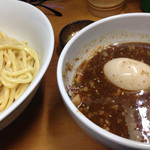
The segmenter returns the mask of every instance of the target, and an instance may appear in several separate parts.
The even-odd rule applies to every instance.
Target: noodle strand
[[[40,65],[38,56],[37,52],[30,47],[28,46],[26,41],[18,41],[15,39],[7,37],[4,33],[0,32],[0,113],[3,111],[13,103],[16,99],[20,97],[27,88],[32,81],[36,75],[39,69]]]

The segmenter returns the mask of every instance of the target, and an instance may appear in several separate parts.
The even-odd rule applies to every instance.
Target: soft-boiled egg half
[[[135,60],[127,58],[117,58],[109,61],[105,64],[103,70],[104,68],[104,73],[106,77],[107,77],[110,82],[119,87],[126,90],[144,90],[150,88],[150,66],[142,62]]]

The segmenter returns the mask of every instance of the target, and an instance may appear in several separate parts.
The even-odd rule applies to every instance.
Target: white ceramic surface
[[[0,115],[0,130],[1,130],[11,123],[26,107],[29,103],[36,92],[41,80],[47,69],[49,65],[51,58],[53,54],[54,46],[54,35],[52,26],[50,22],[44,13],[35,7],[27,3],[20,1],[4,0],[0,0],[0,31],[1,31],[5,33],[10,37],[12,37],[18,39],[19,41],[24,40],[28,41],[28,45],[35,49],[38,52],[40,61],[40,69],[37,75],[33,81],[24,93],[13,104],[3,112]]]
[[[144,150],[142,149],[148,150],[150,149],[150,145],[139,142],[134,141],[123,138],[106,131],[96,125],[79,112],[75,106],[72,102],[66,91],[66,87],[67,89],[71,83],[75,68],[76,68],[90,51],[98,45],[105,45],[110,44],[116,42],[125,42],[132,41],[139,42],[137,41],[144,42],[150,42],[150,14],[146,13],[131,13],[129,14],[123,14],[110,17],[100,20],[91,24],[80,31],[70,40],[64,48],[61,54],[58,62],[57,71],[57,78],[59,89],[61,93],[64,102],[67,108],[71,115],[83,130],[96,140],[109,148],[117,150],[123,150],[135,149]],[[65,64],[69,61],[70,64],[73,64],[73,70],[70,72],[68,71],[65,78],[63,76],[65,69]],[[76,57],[80,58],[79,61],[74,61]],[[86,52],[88,49],[88,53]],[[85,143],[86,145],[86,140]]]

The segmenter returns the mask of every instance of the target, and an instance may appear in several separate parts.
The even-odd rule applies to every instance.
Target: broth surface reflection
[[[131,42],[129,43],[119,43],[107,46],[103,48],[99,47],[91,59],[86,59],[77,69],[70,89],[72,93],[72,101],[84,115],[96,124],[108,131],[123,137],[137,141],[145,142],[146,143],[150,143],[150,88],[143,89],[139,90],[130,90],[121,88],[113,83],[108,79],[104,73],[104,67],[107,62],[113,59],[120,58],[127,58],[141,62],[150,66],[150,43]],[[128,84],[128,81],[125,82]],[[115,70],[115,66],[113,69]]]

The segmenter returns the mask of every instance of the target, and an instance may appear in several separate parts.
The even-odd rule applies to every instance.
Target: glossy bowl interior
[[[16,38],[16,39],[20,41],[24,40],[28,41],[28,45],[35,49],[37,52],[39,56],[40,62],[40,69],[38,73],[35,78],[24,93],[13,104],[3,112],[0,115],[0,130],[1,130],[11,123],[25,108],[29,103],[34,95],[42,78],[46,71],[48,67],[53,53],[54,45],[54,36],[53,29],[51,24],[47,18],[44,13],[35,7],[27,3],[21,1],[15,0],[1,0],[0,3],[0,31],[4,32],[5,33],[10,37]]]
[[[138,150],[146,149],[150,149],[150,145],[139,142],[134,141],[120,137],[105,130],[99,127],[87,118],[80,112],[78,110],[72,102],[69,96],[70,92],[65,89],[69,89],[69,85],[71,84],[74,73],[76,68],[84,59],[96,46],[100,45],[104,45],[111,44],[117,42],[150,42],[150,32],[149,28],[150,24],[149,20],[150,18],[150,14],[146,13],[132,13],[128,14],[123,14],[109,17],[95,22],[89,25],[77,33],[67,44],[64,48],[61,54],[58,62],[57,71],[57,79],[60,92],[62,96],[64,102],[67,108],[71,115],[74,119],[79,125],[82,129],[97,141],[111,149],[119,150],[124,149],[124,150],[131,149],[140,149]],[[66,64],[69,62],[73,67],[71,71],[66,71]],[[79,58],[78,62],[75,58]],[[65,71],[65,76],[63,75]]]

